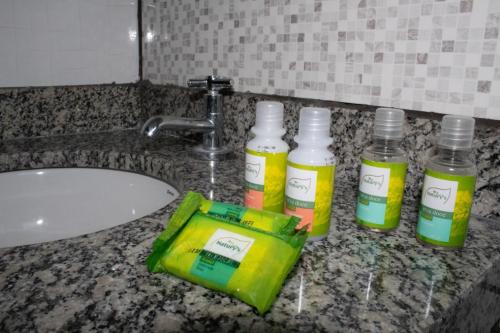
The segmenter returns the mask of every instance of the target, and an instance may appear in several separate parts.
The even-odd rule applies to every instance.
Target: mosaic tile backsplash
[[[235,90],[373,105],[398,107],[416,110],[468,115],[483,118],[500,119],[500,0],[319,0],[311,1],[287,0],[143,0],[143,76],[154,83],[184,85],[187,78],[214,73],[234,78]]]

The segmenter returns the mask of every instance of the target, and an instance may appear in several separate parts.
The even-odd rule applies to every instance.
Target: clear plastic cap
[[[403,110],[390,108],[378,108],[375,115],[374,132],[374,137],[385,139],[403,139],[403,130],[405,119],[405,114]]]
[[[293,139],[298,143],[310,143],[322,145],[327,145],[331,144],[333,140],[330,136],[330,127],[331,113],[330,109],[325,108],[305,107],[300,110],[299,129],[298,135]]]
[[[276,134],[283,135],[286,131],[283,127],[283,122],[284,108],[283,104],[279,102],[269,101],[261,101],[256,104],[256,119],[255,126],[252,127],[252,132],[257,135],[262,134]]]
[[[472,146],[475,122],[474,118],[465,116],[453,115],[446,115],[442,118],[441,125],[441,130],[438,142],[438,146],[446,148],[461,150],[462,149],[470,149]]]

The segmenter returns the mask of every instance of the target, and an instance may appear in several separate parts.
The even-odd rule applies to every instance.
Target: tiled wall
[[[137,0],[0,0],[0,87],[68,85],[105,83],[115,82],[120,83],[137,81],[139,77],[138,66],[139,62],[138,49]]]
[[[469,115],[483,118],[500,119],[500,0],[245,0],[144,0],[143,12],[144,48],[143,70],[144,78],[160,84],[169,83],[184,85],[187,78],[214,72],[234,78],[236,90],[385,106],[399,107],[416,110]]]

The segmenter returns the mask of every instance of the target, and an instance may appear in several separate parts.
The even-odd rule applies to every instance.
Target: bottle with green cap
[[[458,248],[463,247],[468,229],[468,223],[472,206],[477,172],[475,165],[470,157],[474,131],[474,118],[463,116],[447,115],[442,118],[440,135],[437,147],[438,153],[428,161],[426,167],[417,227],[417,239],[424,243],[436,246],[450,248]]]
[[[362,154],[362,162],[360,174],[356,213],[356,221],[360,226],[376,231],[387,232],[397,228],[400,220],[400,214],[404,191],[407,168],[407,154],[401,147],[405,117],[404,111],[398,109],[380,108],[376,110],[372,145],[366,148]]]

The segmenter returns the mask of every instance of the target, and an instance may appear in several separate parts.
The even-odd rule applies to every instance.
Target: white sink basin
[[[128,172],[103,169],[71,168],[43,169],[0,173],[0,248],[5,247],[38,243],[62,239],[99,231],[137,219],[150,214],[172,202],[179,195],[175,188],[164,182],[150,177]]]

